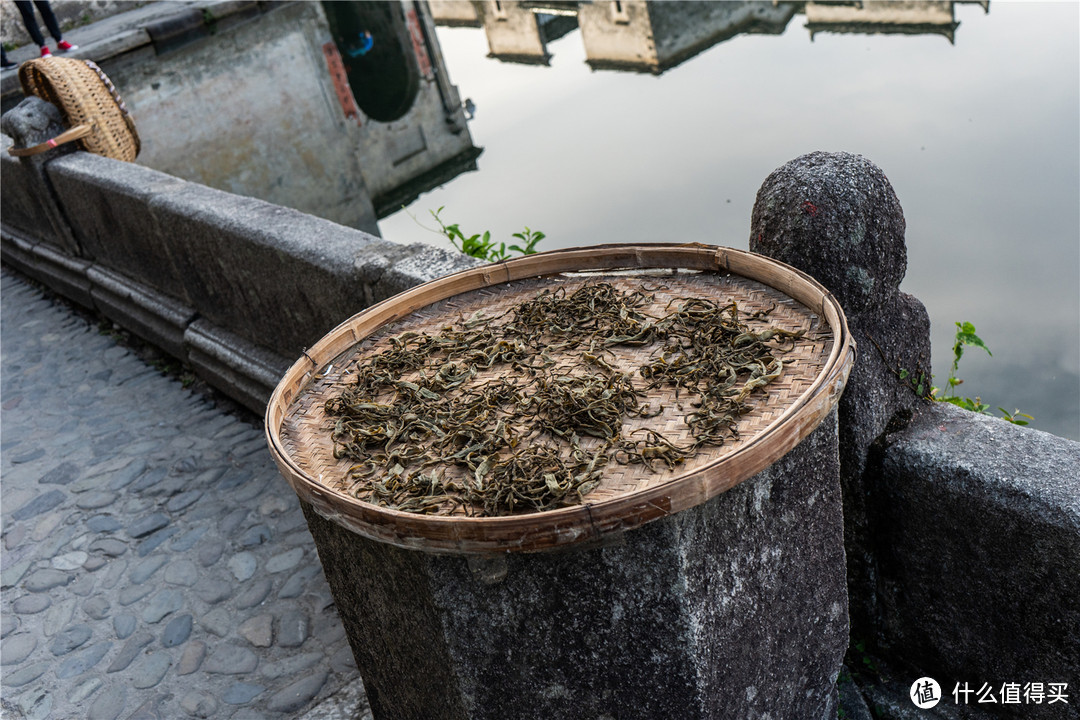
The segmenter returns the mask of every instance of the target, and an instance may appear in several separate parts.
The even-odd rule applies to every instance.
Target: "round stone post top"
[[[891,185],[881,169],[860,155],[842,152],[832,153],[818,151],[796,158],[771,173],[758,191],[752,214],[750,249],[799,268],[814,277],[830,290],[850,315],[881,307],[895,296],[906,270],[905,222],[901,206]]]
[[[35,145],[59,134],[64,130],[62,113],[57,107],[36,96],[31,96],[26,98],[0,118],[0,131],[12,138],[16,147],[27,147]]]

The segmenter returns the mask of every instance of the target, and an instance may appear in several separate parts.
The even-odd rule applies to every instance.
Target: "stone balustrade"
[[[360,541],[313,513],[307,513],[331,583],[341,596],[372,581],[329,559],[360,550],[373,566],[396,572],[421,613],[444,612],[402,640],[413,654],[391,659],[381,644],[353,645],[359,666],[375,674],[368,690],[374,708],[422,707],[427,691],[394,683],[394,668],[413,660],[455,669],[451,717],[494,717],[508,709],[491,698],[492,683],[522,683],[525,671],[547,673],[529,692],[556,717],[571,699],[597,693],[588,709],[600,717],[604,695],[618,687],[643,708],[687,710],[685,717],[786,716],[785,693],[798,686],[808,699],[797,717],[836,715],[832,685],[846,641],[845,575],[853,639],[892,670],[891,681],[861,683],[861,692],[872,704],[911,708],[905,692],[915,678],[929,674],[943,683],[1066,682],[1075,696],[1080,675],[1080,444],[919,398],[893,371],[929,368],[929,319],[918,300],[898,290],[905,268],[903,212],[883,172],[864,158],[843,153],[815,153],[793,160],[765,179],[752,216],[750,248],[803,269],[826,285],[843,304],[860,353],[836,415],[804,442],[825,465],[834,452],[838,482],[800,462],[802,446],[773,469],[702,506],[629,533],[626,544],[508,561],[504,580],[486,583],[464,559],[430,556]],[[8,264],[168,350],[221,390],[260,412],[278,376],[305,348],[358,310],[407,288],[476,263],[470,258],[425,246],[402,246],[295,211],[203,187],[149,169],[63,149],[20,161],[6,154],[9,144],[32,145],[56,132],[56,110],[32,98],[3,118],[1,259]],[[542,615],[555,607],[569,613],[571,598],[542,598],[556,575],[564,585],[580,580],[582,628],[609,623],[611,637],[634,643],[620,668],[596,666],[589,678],[567,676],[565,667],[541,667],[546,647],[568,642],[569,627]],[[662,584],[693,596],[711,581],[733,586],[724,564],[754,557],[755,544],[794,553],[750,571],[751,591],[729,594],[733,605],[717,615],[697,617],[675,604],[651,606],[657,625],[642,614]],[[780,521],[817,482],[828,498],[803,528]],[[342,611],[349,632],[358,637],[378,632],[377,604]],[[519,646],[469,624],[480,611],[518,624]],[[777,652],[774,669],[752,679],[739,673],[740,653]],[[1065,707],[997,706],[1023,717],[1075,717],[1080,697]],[[814,528],[837,539],[817,552],[797,553],[804,534]],[[638,582],[635,594],[621,594],[613,580],[630,572]],[[598,661],[604,640],[586,635],[585,655]],[[669,685],[649,687],[662,667],[670,667]],[[823,584],[814,595],[804,581],[808,572]],[[815,609],[796,611],[812,595]]]

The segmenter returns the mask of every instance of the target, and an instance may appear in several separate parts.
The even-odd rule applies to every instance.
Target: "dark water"
[[[989,8],[956,4],[955,46],[940,35],[817,34],[812,41],[803,14],[795,15],[782,35],[741,35],[721,43],[658,76],[589,69],[579,30],[550,43],[551,66],[517,65],[490,59],[483,29],[439,27],[438,34],[453,82],[477,107],[471,127],[474,143],[485,148],[477,172],[463,175],[419,199],[407,210],[421,220],[442,205],[444,220],[507,240],[526,225],[548,234],[541,250],[609,242],[696,241],[747,249],[750,214],[757,188],[773,168],[816,149],[858,152],[879,165],[889,177],[906,212],[909,265],[902,289],[922,299],[930,313],[937,385],[947,376],[955,321],[972,321],[994,355],[970,350],[959,367],[966,394],[1035,416],[1034,427],[1080,440],[1080,32],[1080,4],[993,3]],[[402,211],[380,222],[383,237],[400,242],[442,242]]]

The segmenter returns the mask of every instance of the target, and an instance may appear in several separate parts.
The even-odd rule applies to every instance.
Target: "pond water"
[[[988,7],[956,3],[954,45],[945,36],[808,32],[806,16],[796,13],[780,35],[737,35],[658,75],[589,69],[579,29],[549,43],[550,65],[521,65],[489,58],[484,29],[438,27],[437,34],[452,80],[476,108],[470,127],[474,142],[484,148],[478,171],[461,175],[379,223],[384,237],[399,242],[444,243],[417,223],[432,226],[428,212],[445,205],[441,216],[469,233],[489,230],[500,241],[527,226],[547,233],[540,250],[614,242],[693,241],[746,249],[754,195],[767,174],[790,159],[817,149],[859,152],[885,170],[901,202],[907,221],[908,269],[902,289],[920,298],[930,311],[936,384],[948,375],[955,321],[971,321],[994,355],[969,349],[960,364],[961,390],[991,404],[1034,415],[1033,427],[1080,440],[1080,44],[1080,3],[994,3]]]

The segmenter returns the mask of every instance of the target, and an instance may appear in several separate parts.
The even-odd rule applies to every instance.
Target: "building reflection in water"
[[[639,0],[583,2],[403,0],[399,1],[274,4],[215,36],[199,37],[140,62],[113,62],[107,69],[133,108],[145,138],[140,163],[182,178],[291,207],[377,234],[379,222],[425,193],[476,167],[482,149],[474,144],[467,123],[476,110],[453,86],[435,31],[436,24],[483,27],[491,56],[507,62],[550,64],[549,43],[578,30],[589,67],[658,74],[723,41],[746,33],[781,34],[797,14],[804,13],[811,36],[819,32],[933,32],[954,38],[953,2],[650,2]],[[276,67],[272,75],[245,68]]]
[[[334,81],[346,115],[350,114],[350,100],[357,107],[359,168],[377,218],[385,217],[425,192],[469,170],[474,170],[481,149],[473,145],[460,97],[450,80],[425,2],[323,2],[332,37],[339,61],[328,58],[328,66],[340,62],[347,82]]]
[[[743,34],[782,34],[794,16],[802,12],[812,40],[815,33],[912,34],[940,34],[953,43],[958,24],[954,14],[955,2],[912,2],[900,0],[866,0],[851,2],[699,2],[636,0],[618,0],[590,2],[557,2],[493,0],[429,0],[430,9],[437,25],[482,27],[486,33],[490,57],[508,62],[548,64],[551,57],[546,44],[578,28],[588,64],[594,69],[608,69],[659,74],[721,42]],[[977,2],[988,11],[988,2]]]

